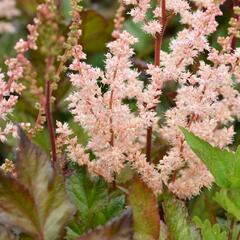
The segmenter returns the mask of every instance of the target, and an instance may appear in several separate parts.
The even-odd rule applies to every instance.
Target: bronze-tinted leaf
[[[17,179],[0,173],[0,223],[13,227],[17,227],[22,231],[29,234],[35,239],[53,240],[61,238],[61,234],[64,230],[65,225],[74,212],[74,208],[69,200],[65,191],[65,186],[63,177],[57,169],[53,169],[48,158],[38,147],[31,143],[22,130],[20,130],[19,133],[21,139],[16,166],[16,171]]]
[[[159,239],[160,231],[160,219],[158,206],[156,197],[153,193],[139,178],[135,178],[131,186],[129,198],[130,203],[133,210],[135,237],[136,240],[144,239],[145,240],[150,240]]]
[[[38,217],[40,224],[40,230],[45,239],[53,240],[54,239],[58,239],[65,225],[69,218],[73,213],[74,209],[67,196],[65,189],[65,185],[62,174],[56,169],[52,169],[51,163],[46,154],[41,151],[38,147],[31,143],[20,129],[20,135],[21,137],[19,151],[17,159],[16,168],[17,174],[19,179],[29,191],[33,197],[37,209]]]
[[[33,199],[28,190],[18,181],[11,176],[7,176],[0,170],[0,223],[8,226],[20,228],[22,230],[33,235],[37,234],[38,223],[36,211],[36,207]]]
[[[131,210],[127,210],[124,214],[121,215],[121,217],[117,218],[110,222],[106,225],[102,227],[100,227],[79,238],[78,240],[131,240],[133,237],[132,218],[132,214]]]

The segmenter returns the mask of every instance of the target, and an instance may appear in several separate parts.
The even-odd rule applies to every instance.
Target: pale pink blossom
[[[90,161],[88,155],[84,153],[84,147],[78,144],[75,139],[67,148],[69,158],[76,161],[82,165],[86,165],[92,173],[97,173],[104,177],[107,181],[113,181],[115,175],[119,173],[125,166],[128,163],[137,170],[144,180],[157,192],[161,190],[161,180],[158,172],[153,165],[147,163],[146,158],[144,154],[140,154],[142,147],[141,139],[148,126],[147,122],[152,123],[156,114],[148,108],[153,104],[154,99],[147,99],[143,84],[138,78],[139,74],[136,70],[132,69],[132,64],[130,60],[134,53],[131,47],[137,40],[127,32],[120,33],[118,38],[108,44],[109,51],[106,55],[106,67],[104,72],[81,61],[86,58],[81,47],[77,47],[78,50],[74,52],[75,59],[69,68],[74,72],[69,75],[75,90],[68,98],[70,110],[74,116],[75,121],[79,123],[87,132],[90,137],[88,144],[85,149],[91,149],[96,157],[94,161]],[[122,102],[126,99],[135,99],[140,114],[131,113],[130,107]],[[108,90],[103,93],[98,82],[108,85]],[[153,176],[148,179],[149,173]]]
[[[47,10],[46,4],[41,4],[38,8],[37,16],[33,20],[34,24],[27,26],[29,33],[26,40],[21,39],[16,43],[15,48],[17,55],[15,58],[11,58],[5,61],[8,70],[7,71],[6,76],[0,73],[0,120],[4,120],[5,124],[0,130],[0,141],[6,141],[6,136],[12,133],[13,136],[16,136],[16,127],[10,122],[8,122],[8,117],[12,112],[14,107],[18,100],[18,99],[25,87],[20,81],[24,77],[25,71],[31,65],[30,61],[26,58],[25,53],[31,49],[36,50],[37,48],[36,42],[38,37],[38,28],[41,23],[41,19],[43,18],[43,8]],[[15,9],[9,9],[10,12],[7,12],[8,8],[15,6],[15,1],[9,0],[0,1],[0,15],[3,14],[1,11],[5,9],[7,15],[3,15],[8,17],[15,16],[19,11]]]
[[[0,0],[0,20],[1,18],[0,25],[0,34],[3,33],[11,33],[15,32],[15,28],[11,21],[14,18],[18,16],[19,16],[20,12],[16,7],[16,1],[14,0]]]
[[[154,21],[150,21],[145,25],[144,25],[143,29],[148,33],[154,36],[157,34],[155,33],[161,33],[162,29],[162,27],[159,21],[157,20],[152,20]]]

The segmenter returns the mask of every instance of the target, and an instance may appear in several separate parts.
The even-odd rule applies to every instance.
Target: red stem
[[[110,119],[110,127],[111,125],[110,130],[111,137],[110,140],[110,145],[113,146],[114,146],[114,133],[112,125],[113,123],[112,116]],[[112,110],[113,106],[113,97],[114,91],[112,90],[111,92],[109,106],[110,110]]]
[[[154,62],[155,66],[160,66],[160,53],[163,40],[163,37],[166,26],[166,0],[162,0],[161,3],[162,15],[160,19],[160,24],[161,22],[162,29],[161,33],[157,33],[155,37],[155,58]],[[152,144],[152,130],[153,132],[152,126],[147,129],[146,150],[146,157],[148,162],[151,162]],[[155,112],[156,111],[156,107],[154,107]],[[159,0],[158,3],[160,4]]]
[[[235,221],[234,216],[231,220],[228,234],[228,240],[231,240],[233,235],[233,231],[235,223]]]
[[[55,134],[52,117],[51,108],[51,84],[49,80],[47,80],[46,85],[46,103],[45,108],[47,123],[49,131],[51,145],[51,149],[52,155],[53,167],[56,164],[57,160],[56,147],[55,138]]]
[[[231,8],[232,8],[232,10],[233,16],[234,18],[237,17],[239,21],[239,17],[234,14],[234,9],[233,8],[236,7],[240,7],[240,1],[233,0]],[[231,46],[232,50],[235,50],[237,45],[237,39],[235,35],[232,40]]]

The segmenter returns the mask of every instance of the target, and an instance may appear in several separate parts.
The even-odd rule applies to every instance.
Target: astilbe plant
[[[224,2],[204,1],[193,1],[198,8],[194,11],[186,1],[180,1],[176,4],[162,1],[155,9],[151,8],[150,1],[127,1],[125,3],[135,5],[130,12],[136,22],[143,22],[145,32],[155,35],[155,65],[149,64],[146,71],[149,77],[149,83],[146,87],[138,78],[140,74],[133,67],[131,61],[133,54],[131,47],[137,40],[124,30],[117,35],[117,39],[108,44],[109,52],[106,56],[106,70],[103,72],[82,62],[86,57],[82,50],[81,46],[75,46],[73,54],[74,60],[70,69],[77,73],[70,74],[70,80],[77,90],[68,97],[70,111],[74,114],[74,120],[78,122],[89,132],[90,138],[87,148],[94,152],[97,161],[91,161],[76,140],[70,140],[67,149],[70,159],[88,166],[91,171],[102,176],[108,181],[113,181],[115,174],[119,173],[127,162],[138,171],[144,180],[156,193],[161,191],[161,180],[168,186],[171,191],[181,198],[189,198],[198,194],[202,187],[210,187],[213,181],[213,177],[202,163],[192,152],[185,142],[178,126],[184,126],[205,139],[222,148],[230,144],[234,136],[233,123],[234,119],[239,117],[239,94],[232,84],[233,75],[238,82],[238,49],[233,49],[232,43],[237,36],[234,30],[229,29],[229,37],[220,40],[223,46],[221,52],[210,46],[207,37],[217,29],[216,17],[222,14],[219,7]],[[175,100],[176,106],[166,111],[166,122],[159,127],[157,124],[156,107],[163,85],[170,81],[176,81],[179,85]],[[163,35],[169,19],[174,14],[180,14],[182,23],[188,26],[178,33],[175,39],[171,40],[169,53],[160,50]],[[169,141],[171,147],[158,166],[151,165],[151,150],[152,132],[156,130],[163,137]],[[123,104],[124,99],[136,99],[137,112],[132,112],[128,105]],[[199,60],[197,56],[208,51],[208,63]],[[153,11],[155,20],[148,21],[146,15],[148,11]],[[69,133],[59,124],[58,133]],[[107,90],[103,93],[101,84],[107,85]],[[142,151],[146,143],[146,156]]]
[[[91,20],[88,16],[95,16],[93,12],[84,9],[80,0],[69,0],[71,20],[63,18],[61,11],[63,1],[46,0],[37,6],[37,12],[32,24],[27,25],[28,36],[15,44],[16,57],[5,60],[7,70],[0,73],[0,142],[7,143],[12,137],[20,139],[16,163],[6,159],[0,170],[0,224],[4,226],[0,237],[24,239],[25,235],[41,240],[66,239],[203,239],[227,239],[226,232],[221,230],[213,213],[206,193],[205,203],[211,222],[194,217],[196,225],[191,221],[186,208],[181,200],[201,199],[204,187],[211,189],[214,182],[220,190],[215,196],[215,201],[232,217],[227,238],[232,240],[240,215],[239,198],[239,150],[234,153],[224,150],[234,142],[235,131],[234,125],[240,118],[240,95],[237,87],[240,82],[240,51],[238,47],[240,10],[237,1],[232,6],[232,16],[225,36],[218,36],[218,47],[210,43],[210,36],[218,34],[218,17],[223,16],[222,7],[229,1],[219,0],[156,0],[120,0],[112,25],[111,41],[106,44],[107,52],[104,56],[104,67],[100,68],[90,64],[84,41],[86,26]],[[133,48],[142,40],[126,29],[125,23],[129,18],[154,40],[154,62],[138,61]],[[31,142],[44,132],[48,128],[49,143],[48,156]],[[33,114],[32,119],[14,122],[14,116],[21,108],[21,101],[26,101]],[[19,13],[13,1],[0,1],[5,8],[0,9],[0,17],[16,17]],[[173,19],[177,19],[181,26],[175,36],[171,39],[167,49],[163,48],[166,32]],[[172,86],[172,105],[161,116],[158,111],[168,86]],[[165,141],[168,147],[161,157],[153,158],[159,142]],[[123,215],[99,230],[88,231],[118,216],[127,205],[132,206]],[[60,118],[57,113],[63,104],[67,105],[67,117]],[[12,32],[12,26],[4,27],[0,24],[0,30]],[[70,114],[74,117],[71,123],[65,120]],[[77,137],[76,128],[85,133]],[[85,134],[88,139],[84,144],[81,138]],[[99,20],[106,21],[96,14]],[[125,196],[129,199],[126,205]]]

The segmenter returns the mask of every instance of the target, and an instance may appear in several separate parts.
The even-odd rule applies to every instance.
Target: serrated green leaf
[[[165,221],[167,225],[168,229],[169,236],[171,240],[200,240],[201,238],[199,233],[196,228],[194,224],[189,218],[186,207],[185,207],[184,203],[179,200],[175,199],[170,193],[165,193],[164,196],[163,208],[164,212]]]
[[[191,148],[195,153],[204,163],[208,169],[213,175],[218,186],[225,188],[240,188],[240,174],[239,176],[240,168],[240,153],[239,149],[236,153],[230,152],[226,150],[222,150],[216,147],[211,146],[210,144],[196,136],[192,133],[183,128],[181,129],[185,136],[187,142]]]
[[[199,228],[201,229],[202,239],[203,240],[227,240],[227,233],[224,231],[222,232],[219,224],[215,224],[212,226],[209,220],[205,220],[203,223],[200,218],[196,217],[195,216],[194,221]]]
[[[133,239],[132,214],[130,210],[128,210],[121,216],[117,218],[116,218],[110,222],[105,226],[98,228],[87,234],[79,238],[78,240],[131,240]]]
[[[221,189],[220,192],[216,193],[214,200],[223,208],[229,213],[236,217],[239,221],[240,219],[240,192],[239,190],[235,190],[231,191],[232,190]]]
[[[69,232],[68,238],[72,237],[77,234],[79,236],[87,231],[96,227],[104,224],[111,219],[119,214],[124,208],[125,198],[121,195],[122,196],[111,197],[108,193],[107,185],[101,178],[97,177],[91,177],[86,171],[82,170],[83,171],[79,171],[70,177],[67,183],[68,192],[71,199],[78,211],[74,221],[68,226]]]
[[[139,178],[135,178],[130,188],[130,192],[129,197],[130,204],[133,210],[134,224],[135,238],[133,239],[140,240],[150,240],[159,239],[160,231],[160,219],[158,206],[156,197],[154,195],[151,189],[148,188],[145,183],[142,182]]]

